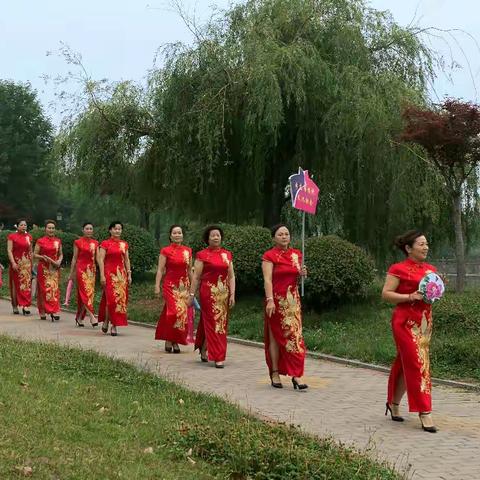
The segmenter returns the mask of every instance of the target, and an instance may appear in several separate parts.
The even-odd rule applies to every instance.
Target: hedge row
[[[305,284],[306,302],[316,308],[335,303],[354,300],[365,296],[374,278],[374,264],[371,258],[360,248],[336,236],[325,236],[323,237],[312,237],[306,240],[306,262],[309,274]],[[263,281],[261,269],[262,254],[272,246],[272,240],[268,229],[256,226],[240,226],[221,224],[225,234],[223,246],[233,252],[238,292],[258,292],[263,290]],[[158,248],[152,235],[144,229],[128,224],[124,227],[123,237],[130,245],[130,257],[134,274],[142,273],[154,267],[158,257]],[[79,236],[68,232],[56,232],[62,241],[64,253],[65,263],[70,263],[73,251],[73,241]],[[196,230],[187,235],[186,242],[196,252],[205,247],[201,239],[201,230]],[[9,232],[0,232],[0,262],[6,265],[8,262],[6,254],[6,237]],[[100,241],[109,237],[107,227],[96,227],[96,238]],[[35,241],[43,235],[43,229],[36,229],[31,232]]]

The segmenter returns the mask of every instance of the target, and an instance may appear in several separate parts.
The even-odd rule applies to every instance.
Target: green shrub
[[[449,292],[439,301],[434,304],[433,311],[434,324],[436,329],[447,332],[453,330],[460,330],[466,333],[480,333],[480,299],[477,291],[467,291],[462,293]]]
[[[5,268],[6,269],[9,264],[9,261],[7,251],[7,237],[10,233],[14,233],[11,231],[7,230],[4,230],[0,231],[0,264],[2,264]]]
[[[154,238],[146,229],[129,224],[124,224],[122,237],[129,245],[129,254],[132,270],[132,274],[137,275],[145,272],[152,268],[157,261],[159,251]],[[110,238],[107,225],[102,227],[96,227],[95,236],[100,242]]]
[[[264,252],[273,246],[270,233],[268,229],[261,227],[248,225],[240,226],[228,224],[219,224],[224,232],[223,247],[231,251],[233,255],[236,278],[237,290],[241,292],[263,292],[263,280],[261,266],[261,259]],[[203,229],[195,229],[189,236],[192,240],[189,245],[195,253],[206,247],[202,240]]]
[[[305,263],[308,268],[308,276],[305,289],[307,303],[315,307],[320,307],[344,301],[354,300],[360,298],[365,298],[374,279],[375,272],[374,263],[367,253],[359,247],[334,235],[330,236],[308,238],[305,245],[306,251]]]

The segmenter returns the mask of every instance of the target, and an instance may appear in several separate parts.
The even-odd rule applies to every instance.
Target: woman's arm
[[[195,295],[200,282],[201,277],[203,270],[203,262],[199,260],[195,260],[194,266],[194,270],[191,284],[189,294],[188,306],[191,306],[193,303],[193,298]]]
[[[13,241],[11,240],[7,240],[7,247],[8,257],[11,265],[14,271],[18,271],[18,266],[13,256]]]
[[[266,302],[266,313],[269,318],[275,311],[275,306],[273,294],[273,285],[272,281],[273,265],[271,262],[266,261],[262,261],[262,270],[264,281],[264,286]]]
[[[77,261],[78,253],[78,247],[74,244],[73,250],[73,254],[72,258],[70,271],[69,280],[73,280],[74,278],[74,274]]]
[[[132,282],[131,271],[131,267],[128,249],[125,253],[124,262],[127,273],[128,281],[129,286]]]
[[[105,286],[106,284],[105,274],[104,269],[104,261],[106,252],[101,246],[98,250],[97,257],[97,262],[99,267],[100,275],[100,281],[102,286]]]
[[[234,269],[233,262],[230,262],[228,269],[228,275],[229,297],[229,307],[232,308],[235,304],[235,296],[236,282]]]
[[[166,257],[162,254],[160,254],[159,257],[156,275],[155,284],[155,293],[156,295],[160,295],[161,288],[160,290],[160,288],[161,282],[165,268],[166,262]]]
[[[45,256],[40,254],[40,246],[37,241],[37,243],[35,245],[34,251],[33,258],[40,261],[47,261]]]
[[[398,288],[400,281],[398,277],[388,274],[387,274],[386,278],[382,292],[382,298],[390,303],[395,304],[410,302],[417,300],[420,300],[424,297],[418,292],[407,294],[396,293],[396,289]]]
[[[63,260],[63,250],[62,245],[60,245],[59,250],[59,256],[57,260],[58,261],[52,261],[57,268],[60,268]]]

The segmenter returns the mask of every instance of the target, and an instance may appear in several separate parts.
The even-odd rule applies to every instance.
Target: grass
[[[0,414],[3,422],[0,437],[0,478],[21,478],[28,476],[38,479],[221,479],[225,478],[246,479],[375,479],[391,480],[401,478],[385,465],[378,464],[351,450],[340,447],[328,440],[319,440],[303,434],[293,427],[266,424],[215,397],[191,392],[148,373],[138,371],[127,363],[106,358],[92,352],[60,347],[50,344],[28,343],[0,336],[0,373],[2,381],[0,392]]]

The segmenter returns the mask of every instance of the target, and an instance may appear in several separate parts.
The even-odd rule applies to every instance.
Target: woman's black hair
[[[91,225],[92,227],[94,226],[92,222],[90,222],[86,221],[88,222],[84,222],[82,226],[82,230],[83,229],[88,225]]]
[[[170,226],[169,231],[169,239],[171,242],[171,236],[173,229],[178,228],[180,228],[182,231],[183,234],[183,228],[182,226],[177,224],[174,224]]]
[[[52,224],[56,227],[57,225],[55,221],[51,219],[47,219],[44,224],[45,228],[46,228],[48,224]]]
[[[284,227],[288,229],[287,225],[283,224],[284,223],[281,223],[277,224],[272,227],[271,228],[271,234],[272,238],[274,238],[276,233],[280,228]]]
[[[220,226],[216,225],[211,225],[207,227],[206,227],[203,233],[202,238],[205,244],[209,245],[209,239],[211,231],[216,230],[220,232],[221,239],[223,240],[224,236],[224,234],[223,230]]]
[[[123,223],[120,221],[116,220],[116,221],[111,222],[108,228],[108,232],[109,231],[117,225],[120,225],[122,228],[123,231]]]
[[[406,255],[408,256],[408,252],[406,248],[408,246],[412,248],[417,238],[425,235],[422,231],[416,229],[412,229],[399,236],[395,237],[394,245],[399,249]]]
[[[26,219],[27,218],[19,218],[17,221],[17,226],[22,222],[28,223]]]

